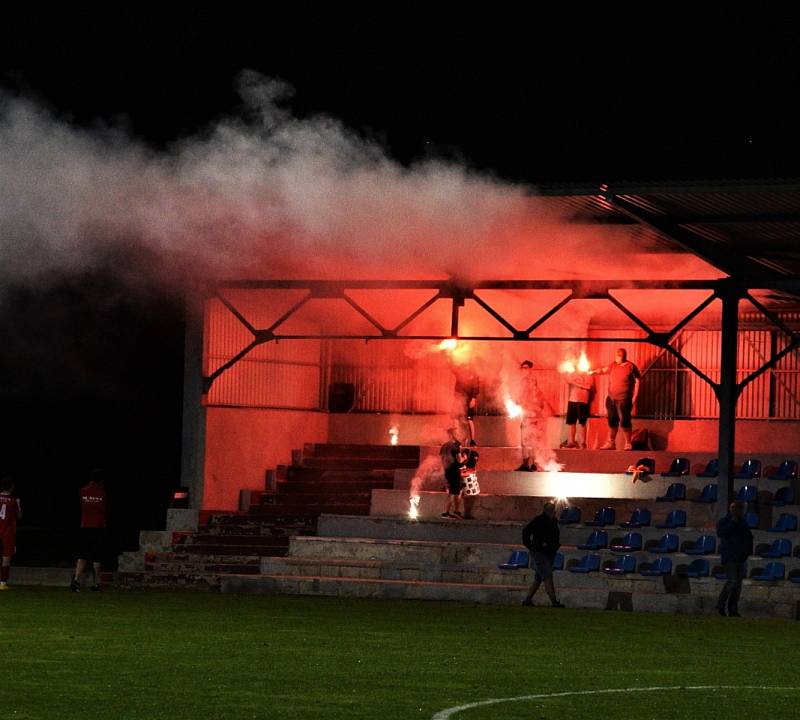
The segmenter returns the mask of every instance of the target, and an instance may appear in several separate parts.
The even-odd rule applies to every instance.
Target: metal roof
[[[644,247],[649,243],[662,250],[667,247],[680,252],[691,252],[730,275],[769,278],[800,278],[800,179],[778,179],[774,180],[757,180],[657,183],[614,183],[606,185],[555,185],[538,188],[538,192],[563,211],[572,221],[633,225],[639,224],[647,231],[641,235]]]

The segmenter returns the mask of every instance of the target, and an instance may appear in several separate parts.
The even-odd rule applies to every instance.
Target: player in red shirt
[[[81,515],[81,523],[79,549],[79,554],[73,579],[69,588],[74,592],[80,591],[80,578],[86,568],[87,562],[91,562],[93,567],[93,591],[100,591],[100,583],[101,561],[106,552],[107,538],[106,534],[107,512],[107,499],[104,481],[103,472],[99,470],[95,470],[89,483],[80,489]]]
[[[13,497],[14,487],[13,481],[9,478],[3,478],[0,482],[0,557],[2,558],[0,566],[0,590],[7,590],[11,564],[11,559],[16,549],[16,537],[17,521],[21,516],[20,499]]]

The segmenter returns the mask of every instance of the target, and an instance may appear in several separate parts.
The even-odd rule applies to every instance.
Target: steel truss
[[[783,332],[788,335],[790,342],[761,366],[734,386],[736,399],[746,386],[800,346],[800,334],[793,331],[776,315],[751,295],[748,288],[729,279],[716,280],[650,281],[482,281],[470,285],[448,281],[241,281],[222,284],[212,297],[220,301],[252,336],[251,342],[232,358],[204,378],[204,393],[208,392],[215,380],[234,366],[256,347],[266,342],[315,339],[386,340],[414,340],[439,341],[450,338],[468,341],[552,342],[564,341],[582,342],[649,343],[669,353],[680,363],[711,386],[719,398],[721,384],[713,380],[684,356],[672,343],[680,331],[717,299],[729,298],[746,299]],[[607,300],[644,332],[644,336],[637,338],[623,337],[535,336],[534,331],[573,301],[586,299]],[[668,331],[656,331],[613,295],[613,290],[652,289],[709,290],[709,296]],[[280,327],[312,299],[344,300],[375,329],[375,333],[334,333],[323,330],[316,334],[281,333]],[[525,328],[517,327],[480,296],[480,290],[563,290],[568,294]],[[305,294],[268,327],[255,328],[224,293],[225,289],[276,290],[304,290]],[[394,327],[385,327],[347,292],[362,289],[377,290],[430,290],[433,295]],[[450,333],[446,335],[401,334],[403,330],[435,303],[441,299],[450,300]],[[466,300],[472,300],[507,331],[502,334],[478,335],[460,334],[459,315]],[[788,285],[787,281],[759,282],[758,289],[783,289]]]

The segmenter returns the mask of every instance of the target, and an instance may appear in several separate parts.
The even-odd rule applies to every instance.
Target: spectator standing
[[[104,475],[102,471],[94,470],[90,482],[80,489],[81,517],[81,525],[79,539],[79,553],[73,579],[69,588],[74,592],[80,591],[80,579],[88,563],[92,563],[93,575],[93,582],[91,589],[98,592],[101,588],[100,584],[102,561],[107,552],[107,522],[108,506]]]
[[[553,576],[553,565],[557,551],[560,547],[560,531],[555,515],[555,503],[546,501],[542,513],[534,518],[524,527],[522,535],[523,543],[529,550],[532,556],[534,573],[534,579],[522,604],[526,606],[533,606],[532,600],[541,584],[544,583],[546,592],[550,600],[552,607],[559,608],[566,607],[556,598]]]

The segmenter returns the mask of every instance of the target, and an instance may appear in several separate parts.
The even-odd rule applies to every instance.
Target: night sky
[[[513,12],[480,18],[462,4],[459,15],[437,19],[422,8],[322,15],[311,4],[291,16],[264,11],[253,15],[253,3],[226,4],[224,10],[199,10],[191,3],[73,3],[66,7],[4,2],[0,34],[0,90],[5,97],[25,97],[47,106],[59,119],[85,128],[117,127],[158,151],[243,111],[235,80],[244,68],[287,81],[295,90],[289,107],[297,117],[327,113],[376,143],[401,164],[441,157],[507,180],[533,184],[551,183],[797,177],[800,157],[800,126],[795,106],[800,69],[796,22],[777,15],[764,24],[743,11],[702,22],[695,16],[630,15],[610,5],[562,16]],[[0,380],[2,471],[15,473],[31,527],[69,528],[75,521],[74,489],[87,469],[101,464],[114,472],[116,492],[128,509],[118,515],[120,544],[130,543],[138,526],[156,526],[179,475],[183,326],[181,300],[156,285],[130,290],[118,268],[140,259],[109,257],[89,272],[78,271],[37,288],[12,284],[0,289]]]

